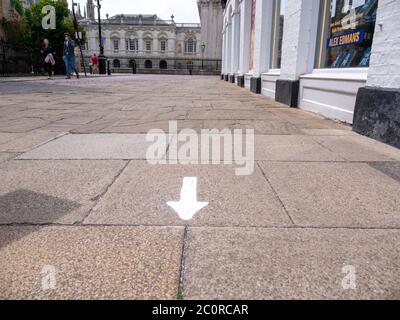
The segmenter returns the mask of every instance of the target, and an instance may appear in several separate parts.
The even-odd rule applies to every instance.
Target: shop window
[[[271,63],[271,69],[280,69],[281,67],[282,50],[283,36],[284,25],[285,15],[285,8],[286,0],[275,0],[274,3],[273,30],[272,50]]]
[[[321,4],[319,28],[317,43],[316,68],[346,68],[369,67],[371,49],[375,28],[378,0],[322,0]]]

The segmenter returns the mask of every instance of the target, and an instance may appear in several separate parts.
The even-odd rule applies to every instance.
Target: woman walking
[[[43,41],[43,47],[41,51],[43,58],[45,70],[47,71],[48,75],[48,79],[50,80],[53,75],[53,67],[55,64],[55,54],[53,48],[50,46],[49,41],[46,37]]]

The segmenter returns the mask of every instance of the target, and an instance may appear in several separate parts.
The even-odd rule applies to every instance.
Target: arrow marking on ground
[[[191,220],[196,213],[208,205],[208,202],[197,202],[197,177],[186,177],[183,179],[183,183],[181,191],[181,196],[180,201],[173,201],[167,202],[167,205],[176,211],[181,219],[186,221]]]

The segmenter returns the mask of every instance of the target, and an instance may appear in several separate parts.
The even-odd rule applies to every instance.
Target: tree
[[[17,11],[20,16],[22,16],[24,11],[23,6],[21,0],[11,0],[10,3],[12,8],[16,10],[14,11]]]
[[[68,4],[66,0],[39,0],[37,3],[33,4],[30,8],[26,9],[23,20],[27,33],[26,40],[28,45],[33,48],[37,48],[41,47],[43,39],[48,38],[52,46],[58,52],[62,51],[64,37],[64,33],[67,32],[74,36],[74,31],[73,22],[68,8]],[[42,8],[47,5],[53,6],[55,8],[56,20],[56,29],[47,29],[47,30],[42,27],[42,20],[45,15],[42,12]],[[85,35],[83,28],[79,27],[79,31],[81,31],[83,35]]]
[[[26,31],[22,22],[21,23],[21,18],[24,12],[21,0],[11,0],[10,2],[12,10],[11,10],[7,19],[4,17],[1,19],[0,24],[4,31],[4,40],[9,44],[21,44],[21,39],[25,38]]]

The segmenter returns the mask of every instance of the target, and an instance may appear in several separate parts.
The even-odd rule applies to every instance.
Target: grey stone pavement
[[[400,299],[400,150],[355,134],[350,127],[301,110],[292,109],[213,77],[129,75],[75,80],[0,79],[0,299]],[[146,161],[147,142],[144,135],[151,129],[168,130],[168,120],[178,120],[178,129],[192,128],[198,132],[203,128],[255,129],[255,171],[250,176],[236,176],[234,165],[152,165]],[[198,200],[210,203],[188,222],[183,221],[166,203],[179,200],[183,177],[198,177]]]

